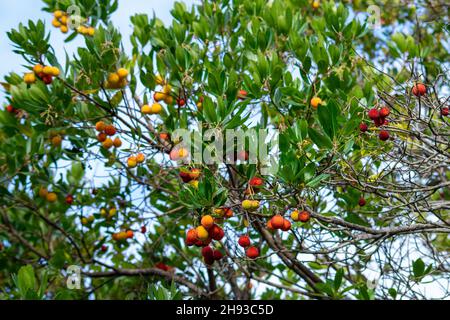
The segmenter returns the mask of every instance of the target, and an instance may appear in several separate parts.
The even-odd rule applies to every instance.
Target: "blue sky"
[[[4,75],[12,71],[23,72],[24,70],[22,66],[24,62],[19,55],[13,54],[11,43],[6,34],[7,31],[17,27],[20,22],[26,23],[30,19],[35,21],[41,19],[45,21],[51,33],[51,41],[56,51],[57,55],[60,59],[64,57],[64,49],[71,53],[77,45],[82,45],[83,41],[81,37],[74,41],[68,44],[64,44],[64,38],[63,34],[51,26],[51,22],[52,18],[50,14],[42,11],[43,3],[39,0],[28,0],[12,1],[0,0],[0,35],[0,78],[3,82]],[[112,18],[113,23],[123,33],[126,47],[128,42],[128,38],[131,31],[129,17],[136,13],[147,13],[152,15],[153,11],[159,18],[165,22],[170,22],[171,18],[170,11],[176,0],[119,0],[119,8]],[[190,6],[200,0],[184,0],[183,3]],[[0,97],[4,97],[3,92],[0,92]]]

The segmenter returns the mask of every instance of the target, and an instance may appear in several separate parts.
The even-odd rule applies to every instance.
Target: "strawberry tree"
[[[170,22],[144,12],[130,16],[132,31],[128,47],[110,16],[121,6],[117,0],[43,0],[43,8],[49,19],[24,22],[7,33],[15,53],[22,57],[26,72],[4,74],[4,111],[0,111],[0,168],[2,176],[0,187],[0,285],[2,298],[74,299],[147,299],[155,296],[156,283],[171,289],[169,296],[199,299],[325,299],[424,298],[424,285],[448,284],[449,213],[450,203],[448,76],[449,47],[448,4],[443,0],[418,1],[414,7],[399,1],[379,1],[379,8],[369,1],[251,0],[204,1],[192,7],[175,1]],[[265,147],[265,142],[248,139],[238,149],[234,142],[215,150],[216,162],[208,163],[203,156],[211,150],[211,140],[204,132],[215,132],[216,142],[228,132],[248,132],[252,130],[277,135],[278,149],[268,145],[272,165],[253,155]],[[53,49],[65,43],[50,43],[49,32],[63,32],[68,43],[82,37],[84,44],[62,58]],[[432,294],[443,299],[449,295],[445,289],[435,289]],[[82,290],[73,290],[67,279],[78,280]],[[194,146],[184,144],[197,136],[200,142]]]

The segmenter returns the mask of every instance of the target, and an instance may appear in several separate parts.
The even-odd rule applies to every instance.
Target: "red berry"
[[[165,264],[161,262],[160,262],[156,264],[155,265],[156,268],[161,270],[164,271],[168,271],[169,269],[169,267]]]
[[[380,110],[379,115],[380,113],[380,117],[385,118],[388,116],[389,116],[390,112],[389,108],[388,107],[384,107]]]
[[[141,233],[145,234],[147,231],[147,230],[146,226],[142,226],[141,229]]]
[[[417,83],[414,87],[413,85],[412,92],[417,97],[425,95],[427,91],[427,89],[425,85],[421,83]]]
[[[450,112],[449,113],[449,108],[447,107],[443,107],[441,110],[441,115],[444,116],[448,116]]]
[[[12,113],[16,112],[15,111],[14,107],[12,105],[8,105],[6,108],[7,112]]]
[[[209,231],[209,232],[211,235],[212,239],[218,241],[222,240],[225,234],[223,229],[217,225],[213,225]]]
[[[184,183],[188,183],[193,180],[191,177],[190,173],[189,172],[181,171],[179,174],[179,175],[183,181]]]
[[[107,250],[107,246],[106,245],[102,245],[101,250],[102,252],[106,252]]]
[[[281,226],[281,230],[285,232],[290,230],[291,228],[291,224],[289,220],[285,219],[282,228]]]
[[[246,247],[250,246],[251,240],[250,242],[250,238],[246,235],[241,235],[238,241],[238,243],[240,246],[245,248]]]
[[[366,205],[366,201],[362,196],[359,200],[358,204],[362,207]]]
[[[213,249],[209,246],[205,246],[201,251],[202,255],[205,259],[209,258],[213,258]]]
[[[52,76],[46,75],[42,77],[42,81],[47,85],[50,85],[53,81]]]
[[[184,99],[177,99],[177,103],[179,107],[181,107],[185,106],[186,103]]]
[[[259,249],[255,247],[249,247],[246,252],[247,257],[251,259],[254,259],[258,257],[259,255]]]
[[[67,195],[65,201],[66,199],[66,203],[69,205],[71,205],[73,203],[74,199],[72,195]]]
[[[375,120],[379,118],[380,116],[379,111],[375,108],[368,110],[368,116],[371,120]]]
[[[223,256],[222,252],[218,250],[214,250],[213,253],[213,259],[216,261],[218,261],[222,259],[223,257]]]
[[[304,223],[308,222],[310,219],[310,213],[306,211],[303,211],[299,213],[299,215],[298,220]]]
[[[366,132],[368,130],[368,126],[367,124],[363,122],[363,124],[362,122],[359,126],[361,132]]]
[[[379,139],[382,141],[387,141],[389,138],[389,132],[385,130],[381,130],[379,133]]]
[[[249,184],[252,187],[259,187],[263,185],[264,181],[262,178],[256,177],[252,177],[254,178],[250,179]]]

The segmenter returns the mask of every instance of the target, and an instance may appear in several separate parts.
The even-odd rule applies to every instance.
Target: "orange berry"
[[[111,138],[107,138],[102,144],[105,149],[109,149],[113,147],[114,144],[112,139]]]
[[[46,197],[47,201],[52,203],[57,201],[57,197],[56,193],[52,192],[50,193],[48,193]]]
[[[201,225],[207,229],[210,229],[214,224],[214,218],[210,215],[205,215],[207,216],[203,216],[201,220]]]
[[[113,142],[114,147],[116,148],[120,148],[122,146],[122,142],[120,138],[118,137],[116,137]]]
[[[145,160],[145,155],[141,153],[139,153],[136,157],[137,164],[138,163],[143,163]]]
[[[98,134],[97,138],[99,142],[103,142],[107,139],[107,135],[103,132],[102,132]]]
[[[97,122],[95,127],[98,132],[101,132],[105,130],[106,129],[106,125],[103,121],[99,121]]]
[[[105,133],[109,136],[114,136],[117,132],[116,128],[112,125],[107,125],[105,128]]]
[[[284,225],[284,218],[280,215],[274,215],[271,220],[271,224],[274,229],[281,229]]]

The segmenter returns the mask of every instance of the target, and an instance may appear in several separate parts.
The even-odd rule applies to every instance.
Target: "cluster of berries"
[[[122,147],[122,143],[121,138],[117,137],[113,140],[111,137],[115,135],[117,133],[117,129],[112,125],[108,125],[104,122],[102,121],[98,121],[100,122],[97,122],[95,127],[97,132],[100,132],[97,136],[98,141],[102,143],[102,145],[105,149],[109,149],[113,147],[118,148]]]

